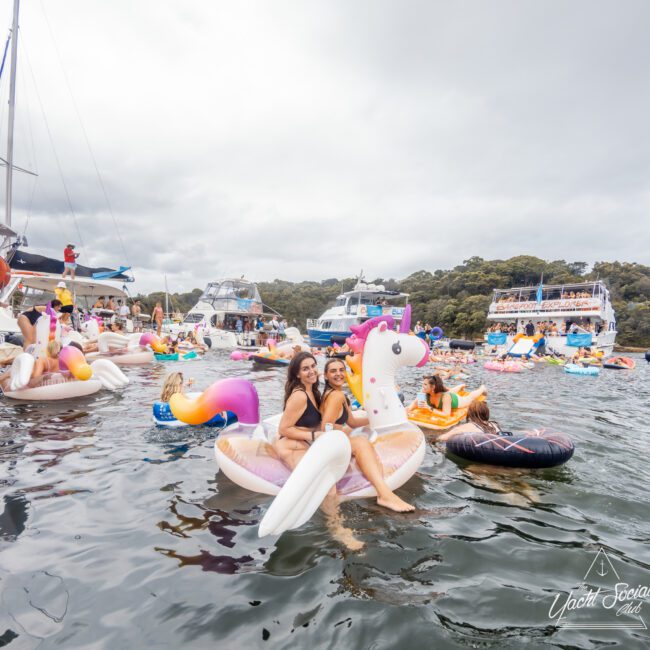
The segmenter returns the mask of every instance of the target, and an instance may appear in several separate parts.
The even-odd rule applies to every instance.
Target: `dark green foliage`
[[[548,262],[535,257],[522,255],[505,260],[486,260],[473,256],[451,270],[418,270],[402,280],[376,278],[373,282],[384,284],[387,289],[410,293],[414,321],[418,320],[442,327],[448,336],[467,338],[482,336],[486,326],[486,315],[493,289],[520,286],[537,286],[543,273],[544,284],[558,284],[600,279],[605,281],[610,290],[617,318],[619,335],[616,341],[623,345],[650,346],[650,267],[634,263],[618,262],[598,262],[588,274],[586,263],[557,260]],[[356,279],[348,278],[341,280],[331,278],[320,282],[289,282],[280,280],[258,283],[259,291],[265,304],[283,315],[290,323],[305,331],[307,318],[317,318],[339,294],[353,288]],[[171,295],[174,310],[186,312],[194,305],[201,291],[196,288],[192,293]],[[164,304],[164,293],[156,293],[141,298],[149,313],[158,299]]]

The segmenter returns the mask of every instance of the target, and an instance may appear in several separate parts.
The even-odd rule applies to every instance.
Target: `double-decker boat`
[[[256,284],[246,279],[232,279],[226,278],[209,283],[196,304],[186,315],[182,323],[168,327],[173,332],[187,332],[200,328],[203,335],[210,338],[211,346],[215,348],[232,349],[239,347],[253,347],[256,333],[256,324],[259,318],[268,319],[277,314],[265,312],[265,306],[262,301]],[[242,332],[237,331],[237,320],[241,320]]]
[[[351,336],[350,326],[361,323],[370,318],[383,315],[390,315],[397,321],[401,321],[409,294],[388,290],[382,285],[364,283],[360,277],[353,290],[340,294],[336,299],[334,305],[329,308],[317,319],[307,319],[307,330],[312,347],[325,347],[330,346],[334,343],[342,343],[347,337]]]
[[[495,289],[487,317],[489,321],[502,324],[497,328],[491,327],[485,337],[488,345],[512,346],[516,334],[525,334],[535,328],[536,333],[543,330],[546,350],[568,355],[573,354],[578,347],[590,347],[610,354],[613,350],[617,332],[614,310],[611,304],[609,291],[603,282],[598,281],[558,285],[540,285],[536,287],[517,287],[509,289]]]

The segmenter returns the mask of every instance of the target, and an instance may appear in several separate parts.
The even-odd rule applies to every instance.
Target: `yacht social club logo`
[[[557,627],[576,629],[633,629],[644,630],[648,629],[641,615],[643,606],[650,597],[650,585],[638,585],[630,584],[621,577],[604,549],[601,546],[582,580],[582,584],[568,593],[556,593],[547,617],[556,620]]]

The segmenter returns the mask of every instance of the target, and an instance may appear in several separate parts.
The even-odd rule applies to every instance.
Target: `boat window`
[[[336,299],[335,304],[336,307],[343,306],[345,306],[346,302],[346,298],[344,297],[340,297]]]
[[[321,326],[322,329],[330,329],[332,324],[332,321],[324,321]]]
[[[200,313],[188,313],[184,321],[184,323],[196,323],[201,322],[204,318],[204,314]]]

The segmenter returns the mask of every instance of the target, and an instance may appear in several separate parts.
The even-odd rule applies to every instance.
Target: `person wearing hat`
[[[65,282],[61,281],[57,285],[55,289],[56,298],[62,303],[61,312],[66,313],[72,314],[74,305],[72,294],[67,288]]]
[[[80,254],[74,251],[75,245],[73,244],[68,244],[64,250],[64,270],[62,276],[64,279],[69,272],[72,280],[74,281],[75,278],[76,268],[77,267],[76,260]]]

